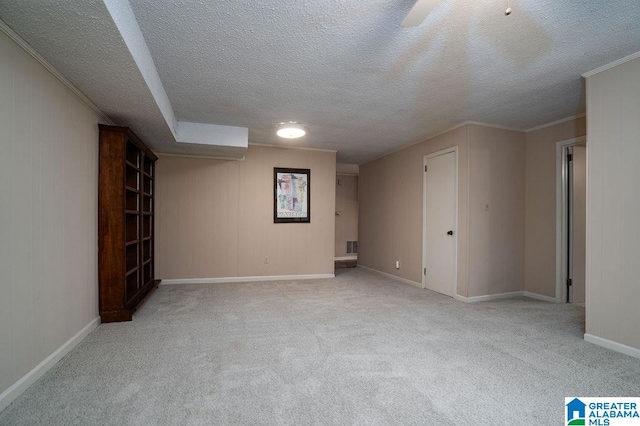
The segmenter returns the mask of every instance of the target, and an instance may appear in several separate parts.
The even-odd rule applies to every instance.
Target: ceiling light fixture
[[[504,13],[506,15],[504,16],[509,16],[511,14],[512,10],[510,7],[510,3],[509,0],[507,0],[507,7]]]
[[[284,123],[280,123],[276,132],[279,137],[290,139],[299,138],[306,134],[304,127],[300,123],[294,122],[288,122]]]

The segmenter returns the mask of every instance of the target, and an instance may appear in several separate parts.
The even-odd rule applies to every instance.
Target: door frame
[[[565,278],[568,272],[568,266],[566,261],[568,253],[568,243],[565,237],[568,232],[567,224],[568,218],[568,192],[567,190],[568,170],[564,155],[566,148],[575,146],[586,145],[587,141],[586,135],[556,142],[556,290],[555,295],[556,303],[566,303],[566,285]]]
[[[427,160],[432,158],[451,153],[455,154],[454,155],[454,236],[453,275],[454,287],[453,293],[454,297],[458,295],[457,262],[458,248],[458,159],[458,145],[428,154],[423,157],[423,165],[422,169],[423,177],[423,201],[422,232],[422,288],[427,288],[426,281],[426,275],[425,273],[427,256],[426,249],[427,242],[426,235],[426,227],[427,185],[427,173],[425,169],[427,165]]]

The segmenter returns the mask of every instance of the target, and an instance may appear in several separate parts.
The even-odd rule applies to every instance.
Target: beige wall
[[[444,134],[376,160],[360,167],[359,264],[422,284],[423,156],[458,145],[458,201],[457,294],[466,297],[523,290],[524,246],[524,137],[523,133],[472,125],[466,125]],[[396,259],[401,260],[401,270],[395,270],[394,263]]]
[[[640,284],[640,227],[637,222],[640,217],[640,198],[638,194],[640,146],[638,139],[640,132],[640,59],[636,59],[587,78],[588,144],[587,167],[587,259],[586,296],[586,334],[640,349]],[[640,357],[640,352],[636,349],[635,355]]]
[[[422,284],[422,228],[423,206],[423,156],[454,146],[458,146],[458,253],[458,293],[466,295],[467,272],[468,208],[468,126],[463,126],[419,144],[414,145],[371,162],[360,166],[359,185],[359,247],[358,264]],[[395,269],[395,260],[400,260],[401,266],[400,270]]]
[[[358,241],[358,176],[346,175],[337,174],[336,179],[336,212],[340,212],[340,215],[335,217],[335,257],[355,256],[346,252],[346,241]]]
[[[335,201],[335,180],[336,154],[332,152],[272,148],[251,145],[244,161],[224,161],[200,158],[161,156],[157,164],[156,269],[158,279],[177,279],[289,275],[332,274],[334,257]],[[304,168],[311,169],[310,183],[311,223],[273,224],[273,167]]]
[[[577,119],[538,130],[526,133],[525,218],[525,291],[555,298],[556,280],[556,142],[579,137],[586,135],[586,117]]]
[[[524,189],[525,139],[523,133],[473,125],[469,125],[469,284],[468,297],[490,294],[496,294],[523,290],[524,270],[524,208],[525,202]]]
[[[0,315],[0,394],[7,389],[81,330],[97,318],[97,236],[98,116],[48,71],[0,31]]]

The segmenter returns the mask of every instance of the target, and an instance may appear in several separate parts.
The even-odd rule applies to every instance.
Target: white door
[[[585,301],[586,244],[586,145],[576,145],[570,148],[570,160],[568,160],[568,192],[569,240],[567,245],[568,249],[568,278],[572,281],[569,290],[569,302],[582,305]]]
[[[424,186],[425,190],[424,199],[425,204],[424,243],[423,277],[425,287],[449,296],[454,297],[456,290],[456,241],[457,237],[455,228],[457,199],[456,176],[456,151],[451,151],[440,154],[425,156],[425,175]]]

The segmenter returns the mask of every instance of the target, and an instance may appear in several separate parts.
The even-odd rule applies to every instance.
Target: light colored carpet
[[[357,269],[347,269],[328,280],[177,286],[162,286],[129,323],[103,324],[0,415],[1,425],[68,425],[75,424],[152,425],[159,424],[382,425],[395,424],[446,425],[559,424],[563,421],[564,396],[640,396],[640,362],[636,359],[583,342],[583,311],[570,305],[558,305],[524,298],[467,304]]]

